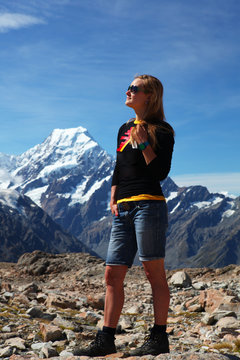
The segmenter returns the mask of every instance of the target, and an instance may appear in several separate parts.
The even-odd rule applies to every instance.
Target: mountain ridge
[[[16,190],[29,197],[49,215],[62,229],[82,242],[87,247],[96,252],[98,256],[105,258],[110,233],[112,217],[109,206],[111,181],[115,160],[104,151],[91,136],[86,129],[80,126],[72,129],[55,129],[43,142],[17,157],[0,154],[0,168],[6,172],[6,181],[0,181],[0,188]],[[225,266],[231,261],[239,264],[240,260],[238,221],[240,214],[239,198],[217,193],[210,193],[207,188],[201,185],[197,186],[178,187],[169,176],[161,184],[167,201],[169,212],[169,223],[167,247],[166,265],[170,268],[189,266]],[[230,256],[231,248],[235,256]]]

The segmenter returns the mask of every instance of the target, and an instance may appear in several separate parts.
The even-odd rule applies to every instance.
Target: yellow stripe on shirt
[[[158,195],[142,194],[138,194],[140,195],[133,196],[126,198],[121,199],[116,202],[119,203],[130,201],[134,201],[149,200],[161,200],[166,201],[165,197],[163,196]]]

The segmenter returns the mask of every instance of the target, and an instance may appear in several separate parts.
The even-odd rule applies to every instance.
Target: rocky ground
[[[104,281],[104,262],[85,253],[52,255],[36,251],[30,254],[24,254],[16,264],[8,263],[0,263],[0,359],[9,359],[13,360],[46,358],[70,360],[77,359],[88,359],[85,357],[73,357],[72,350],[76,345],[89,343],[98,329],[102,326],[105,288]],[[164,354],[154,357],[158,359],[177,360],[187,359],[196,360],[228,360],[240,359],[240,266],[232,265],[219,269],[206,268],[166,271],[171,293],[171,300],[168,323],[168,329],[171,354]],[[109,359],[123,358],[126,351],[142,343],[153,321],[151,290],[141,267],[134,267],[128,271],[125,283],[125,302],[116,337],[117,354],[105,357]],[[141,359],[153,359],[153,356],[145,356]]]

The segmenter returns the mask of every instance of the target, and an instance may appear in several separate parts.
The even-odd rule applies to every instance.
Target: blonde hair
[[[135,79],[141,79],[142,81],[141,87],[146,94],[151,94],[148,101],[146,105],[146,109],[143,118],[143,123],[146,127],[149,135],[149,139],[152,146],[156,148],[157,144],[157,140],[155,134],[157,129],[161,129],[163,132],[172,133],[174,136],[174,131],[170,125],[165,121],[165,117],[163,105],[163,86],[160,80],[153,76],[144,74],[145,75],[139,75],[135,76]],[[134,134],[135,128],[133,128],[131,134],[131,140],[132,138],[132,134]]]

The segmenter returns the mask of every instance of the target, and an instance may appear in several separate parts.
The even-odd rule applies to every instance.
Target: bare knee
[[[105,281],[107,286],[120,287],[122,287],[127,270],[127,266],[111,266],[107,265],[106,267],[105,274]]]
[[[156,261],[144,262],[143,265],[147,279],[153,287],[155,285],[161,287],[165,287],[167,284],[166,276],[164,266],[163,261],[159,260]]]

